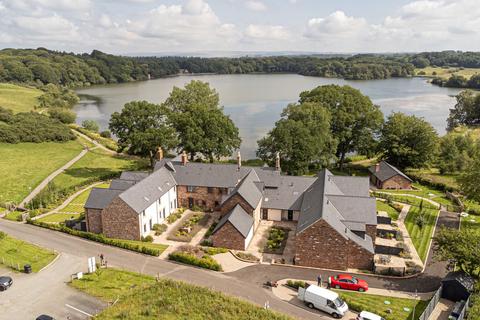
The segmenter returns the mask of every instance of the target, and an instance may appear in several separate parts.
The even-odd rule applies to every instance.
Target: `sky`
[[[270,51],[333,52],[351,53],[364,52],[412,52],[449,50],[480,51],[480,0],[269,0],[0,0],[0,48],[29,48],[44,47],[56,50],[79,52],[89,52],[94,49],[117,54],[217,52],[222,51]]]

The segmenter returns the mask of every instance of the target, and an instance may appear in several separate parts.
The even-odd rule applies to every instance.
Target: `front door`
[[[190,209],[194,206],[194,199],[190,197],[188,199],[188,205]]]
[[[293,220],[293,210],[288,210],[288,220],[291,221]]]
[[[268,209],[263,209],[262,214],[262,219],[264,220],[268,220]]]

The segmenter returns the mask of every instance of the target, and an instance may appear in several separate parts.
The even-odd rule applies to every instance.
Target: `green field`
[[[64,143],[55,143],[51,142],[41,143],[26,143],[12,144],[0,143],[0,204],[8,202],[18,203],[24,198],[44,179],[50,174],[80,153],[82,147],[76,140]]]
[[[480,73],[480,68],[458,68],[452,67],[448,68],[434,67],[425,67],[427,68],[415,69],[415,75],[419,75],[420,72],[425,72],[425,77],[437,77],[445,79],[449,78],[453,75],[457,75],[462,76],[468,79],[472,76],[476,74]],[[437,74],[432,74],[435,72]]]
[[[0,265],[2,263],[15,269],[19,266],[21,270],[25,264],[31,264],[33,272],[37,272],[51,262],[56,256],[54,252],[20,240],[15,239],[1,232],[0,237]],[[5,235],[3,240],[1,235]]]
[[[64,213],[71,213],[80,214],[84,213],[84,206],[89,196],[92,189],[93,188],[90,188],[81,193],[69,203],[66,207],[59,211],[59,212]],[[108,188],[110,184],[108,183],[103,183],[96,185],[95,188]]]
[[[5,219],[13,221],[19,221],[21,220],[22,212],[18,211],[12,211],[5,215],[4,218]]]
[[[446,205],[456,205],[446,197],[445,193],[421,184],[417,183],[413,183],[413,186],[418,190],[378,190],[381,191],[396,194],[407,194],[419,196],[424,198],[429,199],[441,204]]]
[[[420,208],[412,206],[406,217],[405,222],[406,227],[408,232],[419,255],[423,262],[425,262],[428,254],[428,251],[433,234],[434,229],[439,210],[423,209],[425,216],[425,222],[422,228],[420,228],[416,221],[417,217],[420,213]]]
[[[181,282],[162,279],[158,281],[151,277],[130,272],[111,269],[101,269],[97,273],[85,275],[83,279],[72,281],[71,286],[103,300],[111,302],[119,298],[118,302],[105,310],[94,318],[107,320],[120,319],[166,320],[181,319],[194,319],[198,320],[207,319],[251,319],[262,320],[270,319],[275,320],[280,319],[285,320],[291,318],[254,305],[239,299],[227,296],[209,289],[191,285]]]
[[[34,109],[34,106],[38,103],[37,99],[43,92],[37,89],[23,87],[11,84],[4,83],[0,83],[0,106],[5,108],[10,109],[15,113],[22,112],[27,112]]]
[[[66,188],[75,187],[86,183],[110,178],[114,175],[126,170],[140,170],[147,162],[136,158],[120,156],[115,156],[99,149],[95,149],[90,151],[81,159],[63,173],[58,176],[53,180],[56,185],[62,188]]]
[[[340,294],[342,298],[348,305],[350,309],[358,312],[363,311],[369,311],[382,316],[387,320],[405,320],[418,319],[425,309],[428,304],[428,301],[419,300],[402,298],[397,298],[377,295],[339,290],[335,290]],[[415,317],[413,317],[413,309],[415,305]],[[392,313],[387,313],[387,309],[391,309]],[[385,304],[385,300],[391,303],[389,305]],[[408,311],[403,309],[408,307]]]
[[[476,230],[480,232],[480,216],[472,215],[467,216],[469,217],[462,217],[461,222],[461,228],[470,228]]]
[[[388,216],[393,220],[397,220],[399,215],[399,212],[392,207],[390,205],[383,201],[378,200],[376,201],[377,207],[377,211],[383,211],[387,212]]]
[[[64,220],[72,219],[76,219],[80,218],[81,214],[65,213],[56,213],[37,219],[38,221],[48,223],[60,223],[66,221]]]
[[[412,174],[417,175],[432,182],[445,184],[447,186],[456,189],[459,187],[457,180],[458,175],[452,174],[440,174],[439,170],[435,168],[429,169],[407,169],[407,176],[411,172]]]

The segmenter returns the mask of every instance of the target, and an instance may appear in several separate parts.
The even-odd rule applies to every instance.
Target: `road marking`
[[[93,317],[94,316],[86,312],[72,306],[68,304],[65,304],[65,306],[70,308],[85,315],[89,317]]]

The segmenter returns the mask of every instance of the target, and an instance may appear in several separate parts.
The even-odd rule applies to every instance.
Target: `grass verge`
[[[0,83],[0,106],[10,109],[15,113],[24,112],[28,112],[34,109],[38,102],[38,97],[44,93],[42,91],[37,89],[24,87],[12,84],[4,83]]]
[[[417,207],[411,207],[409,211],[405,220],[405,225],[415,247],[419,255],[423,262],[425,262],[428,254],[428,250],[431,242],[436,221],[439,211],[437,210],[425,209],[421,210]]]
[[[425,309],[428,304],[428,301],[402,298],[398,298],[376,295],[363,293],[351,292],[340,290],[335,290],[348,305],[350,309],[358,312],[367,311],[380,315],[387,320],[403,320],[418,319]],[[415,305],[415,317],[413,317],[413,311]],[[387,309],[391,309],[392,313],[387,313]],[[385,300],[391,303],[389,304],[385,304]],[[407,312],[405,308],[409,308]]]
[[[264,320],[283,320],[292,319],[287,316],[259,307],[239,299],[227,296],[221,293],[209,289],[191,285],[181,282],[162,279],[156,282],[154,278],[130,272],[112,269],[101,269],[97,273],[85,275],[83,279],[74,281],[70,284],[75,288],[106,301],[113,301],[119,298],[118,302],[97,315],[96,319],[102,320],[125,319],[160,320],[187,319],[205,320],[210,319],[232,319],[245,320],[249,319]]]
[[[89,196],[92,189],[93,188],[90,188],[81,193],[76,197],[64,208],[59,211],[59,212],[64,213],[70,213],[81,214],[85,212],[84,207],[85,204]],[[110,184],[108,183],[103,183],[95,186],[95,188],[108,188]]]
[[[393,220],[397,220],[399,216],[399,212],[394,208],[384,201],[381,201],[377,200],[376,203],[377,211],[382,211],[387,212],[388,216]]]
[[[32,244],[13,238],[0,231],[0,263],[12,268],[22,270],[25,264],[30,264],[33,272],[37,272],[50,263],[55,258],[57,254],[53,252]]]

